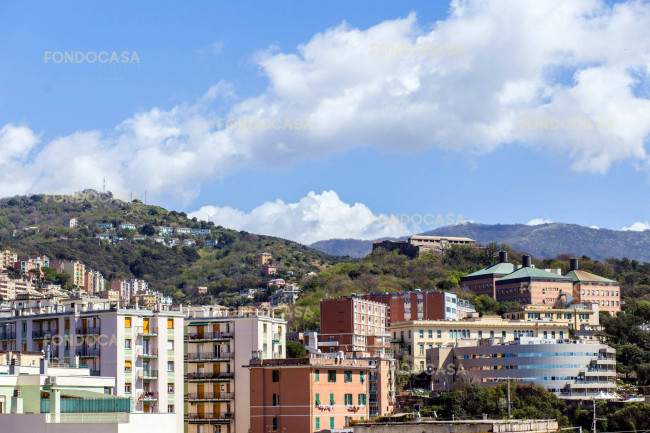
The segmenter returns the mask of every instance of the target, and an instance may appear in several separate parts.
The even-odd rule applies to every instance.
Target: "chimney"
[[[527,254],[526,254],[522,256],[522,267],[531,267],[531,256]]]
[[[508,261],[508,255],[507,251],[499,251],[499,263],[507,263]]]
[[[577,258],[571,258],[570,261],[570,271],[576,271],[579,269],[578,260]]]

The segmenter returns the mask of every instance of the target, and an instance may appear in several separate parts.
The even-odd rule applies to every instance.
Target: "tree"
[[[286,348],[287,358],[301,358],[305,357],[307,352],[305,347],[301,343],[294,341],[286,341]]]
[[[143,235],[148,236],[152,236],[156,233],[155,229],[152,225],[148,224],[146,224],[142,226],[141,230],[140,230]]]

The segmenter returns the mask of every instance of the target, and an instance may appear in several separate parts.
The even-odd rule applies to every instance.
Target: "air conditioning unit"
[[[56,385],[56,376],[49,376],[45,378],[45,385]]]

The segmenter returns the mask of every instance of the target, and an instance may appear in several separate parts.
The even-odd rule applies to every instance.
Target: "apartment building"
[[[500,302],[517,302],[523,304],[537,304],[554,305],[560,301],[562,297],[573,293],[573,283],[571,278],[563,276],[559,273],[534,268],[531,264],[531,257],[525,254],[522,258],[522,267],[514,272],[503,277],[496,281],[495,288],[496,300]]]
[[[17,254],[12,253],[10,250],[0,251],[0,270],[4,270],[9,268],[13,269],[15,264],[18,260]]]
[[[319,347],[322,351],[332,353],[341,351],[347,354],[354,354],[358,357],[369,356],[382,356],[390,354],[390,335],[387,328],[388,320],[388,305],[381,303],[356,297],[347,297],[343,298],[321,300],[320,309],[321,327]]]
[[[85,433],[89,431],[132,433],[153,429],[158,433],[176,433],[174,413],[146,414],[134,412],[132,398],[114,395],[115,377],[91,376],[89,368],[77,365],[67,366],[49,364],[41,353],[23,352],[0,352],[0,416],[2,420],[2,431],[17,432]]]
[[[503,319],[499,316],[485,316],[479,317],[476,313],[474,317],[457,321],[424,320],[408,321],[394,324],[389,327],[392,334],[393,352],[401,354],[411,363],[411,370],[415,372],[426,371],[426,350],[438,347],[448,347],[456,345],[458,341],[488,338],[499,338],[506,342],[525,336],[558,339],[568,338],[569,332],[568,324],[539,321],[529,321],[507,320]]]
[[[125,280],[115,281],[111,283],[111,289],[116,290],[120,293],[120,298],[126,300],[131,300],[132,297],[138,294],[147,292],[149,289],[148,282],[144,280],[140,279],[131,279],[129,280]]]
[[[14,262],[14,269],[21,271],[24,278],[33,282],[38,280],[42,277],[42,273],[41,269],[44,267],[49,267],[50,261],[48,257],[44,255],[22,261],[18,261]]]
[[[74,288],[83,288],[85,281],[85,266],[83,263],[76,261],[64,261],[59,264],[58,268],[60,272],[68,274],[71,277],[70,282]]]
[[[32,282],[18,279],[10,279],[7,274],[0,274],[0,295],[4,301],[10,301],[16,299],[17,296],[33,289]]]
[[[382,303],[388,306],[388,324],[395,323],[411,320],[457,320],[464,317],[475,309],[468,303],[463,303],[463,311],[459,310],[459,300],[455,294],[446,292],[434,291],[410,291],[408,292],[383,292],[360,295],[360,298]]]
[[[530,383],[541,386],[565,399],[588,399],[601,392],[608,393],[616,393],[616,350],[608,346],[595,342],[586,342],[581,340],[545,339],[530,337],[522,337],[518,340],[506,343],[487,340],[461,341],[455,347],[427,349],[428,365],[432,380],[432,389],[438,391],[450,391],[456,382],[477,383],[486,386],[492,386],[497,383],[512,380],[518,383]]]
[[[257,264],[264,266],[266,265],[270,265],[272,262],[272,256],[270,253],[264,252],[254,257],[254,263]]]
[[[250,361],[251,428],[250,433],[283,432],[302,432],[307,433],[346,428],[352,420],[363,421],[377,415],[385,415],[391,413],[394,407],[395,373],[395,360],[380,358],[366,359],[348,359],[336,354],[312,354],[310,358],[290,359],[254,359]]]
[[[191,308],[185,321],[186,333],[185,341],[186,351],[185,366],[186,382],[185,433],[248,433],[251,426],[251,383],[249,371],[245,367],[253,356],[262,359],[280,359],[286,357],[286,322],[283,317],[278,317],[270,310],[247,310],[229,311],[223,307],[204,306]]]
[[[106,289],[106,284],[105,280],[103,276],[99,271],[91,270],[86,270],[84,276],[84,289],[87,293],[92,294],[98,294]]]
[[[62,300],[31,300],[11,302],[11,317],[0,317],[0,346],[2,350],[36,351],[45,353],[48,360],[59,363],[74,364],[78,356],[81,363],[88,366],[92,375],[115,377],[115,395],[133,398],[135,412],[162,413],[174,413],[176,432],[183,429],[183,316],[182,312],[144,310],[140,309],[111,309],[111,303],[105,300],[86,298],[71,298]]]
[[[499,251],[499,263],[487,267],[461,278],[461,288],[466,291],[469,291],[478,296],[483,295],[488,295],[496,300],[496,281],[505,276],[515,271],[516,269],[515,265],[508,262],[508,255],[506,251]]]
[[[600,330],[599,315],[599,305],[596,303],[590,305],[580,304],[573,304],[566,308],[555,308],[550,305],[536,305],[532,304],[523,306],[523,310],[507,312],[504,314],[504,318],[510,320],[521,320],[532,321],[539,320],[557,323],[566,323],[569,329],[580,330]]]
[[[570,260],[570,270],[565,276],[571,279],[574,286],[572,296],[579,302],[589,304],[598,304],[601,311],[607,311],[612,315],[616,315],[617,312],[621,311],[620,298],[620,286],[618,282],[584,271],[579,270],[578,259],[574,258]]]

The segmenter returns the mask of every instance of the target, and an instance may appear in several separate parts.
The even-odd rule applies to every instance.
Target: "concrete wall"
[[[86,433],[90,431],[93,433],[139,433],[145,431],[154,431],[157,433],[177,433],[176,425],[173,414],[129,414],[129,423],[112,423],[108,424],[100,423],[73,424],[69,423],[47,423],[48,414],[2,414],[0,417],[0,431],[5,432],[53,433]]]
[[[555,432],[558,428],[558,424],[556,420],[512,420],[512,422],[491,420],[475,420],[477,421],[436,422],[437,421],[414,423],[396,423],[371,425],[355,425],[353,429],[354,433],[480,433],[484,432],[505,433],[517,432],[522,433],[528,432],[532,433],[549,432]]]

